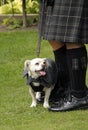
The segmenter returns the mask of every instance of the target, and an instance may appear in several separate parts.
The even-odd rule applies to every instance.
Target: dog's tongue
[[[43,76],[47,75],[46,74],[46,72],[44,71],[40,71],[40,74]]]

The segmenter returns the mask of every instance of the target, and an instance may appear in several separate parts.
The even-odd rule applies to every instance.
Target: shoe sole
[[[52,112],[62,112],[71,111],[75,110],[73,111],[78,110],[87,110],[88,108],[88,104],[87,104],[83,106],[80,106],[68,109],[62,110],[58,109],[60,110],[55,109],[57,110],[53,110],[49,108],[48,110]]]

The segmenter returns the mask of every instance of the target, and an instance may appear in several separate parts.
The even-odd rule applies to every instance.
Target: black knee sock
[[[67,50],[67,61],[69,70],[70,78],[70,85],[71,93],[76,97],[81,98],[85,96],[86,96],[86,89],[87,89],[85,81],[86,77],[87,61],[87,52],[85,46],[82,46],[84,47],[73,49],[71,49]]]
[[[66,55],[66,46],[63,46],[63,47],[55,51],[54,50],[55,61],[57,65],[58,71],[58,79],[60,83],[60,85],[64,87],[65,89],[65,86],[68,86],[69,77],[68,72],[67,62]]]
[[[55,95],[58,97],[63,97],[64,96],[64,92],[67,88],[68,86],[69,78],[67,66],[66,53],[66,46],[64,46],[59,49],[55,51],[54,50],[55,61],[57,65],[58,71],[58,77],[57,84],[55,86],[54,90],[52,91],[52,95],[56,96]]]

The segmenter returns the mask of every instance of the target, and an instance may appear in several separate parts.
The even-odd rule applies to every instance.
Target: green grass
[[[40,103],[36,108],[30,108],[31,98],[28,92],[28,88],[26,85],[26,80],[22,78],[23,66],[25,60],[27,59],[31,59],[36,57],[36,47],[38,35],[37,30],[31,30],[27,31],[23,31],[5,32],[1,32],[0,35],[0,130],[88,130],[88,110],[83,110],[68,112],[56,113],[48,112],[48,110],[44,109]],[[53,58],[53,55],[52,50],[48,43],[45,41],[43,41],[41,49],[41,57],[49,57]],[[88,75],[87,77],[87,85],[88,83]]]

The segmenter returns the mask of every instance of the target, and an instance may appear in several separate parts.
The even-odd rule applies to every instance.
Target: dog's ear
[[[31,62],[30,60],[26,60],[24,63],[24,69],[28,69]]]
[[[29,70],[30,63],[31,61],[30,60],[26,60],[24,63],[24,67],[23,76],[24,77],[28,74]]]

